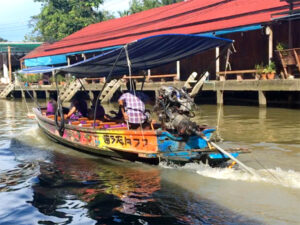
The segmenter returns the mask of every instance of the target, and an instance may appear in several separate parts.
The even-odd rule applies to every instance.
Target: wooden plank
[[[190,96],[193,97],[195,97],[198,92],[199,92],[205,81],[209,75],[209,74],[207,71],[196,84],[193,88],[191,92],[190,91]]]
[[[178,75],[176,74],[169,74],[165,75],[153,75],[147,76],[150,78],[148,79],[158,78],[162,78],[175,77]],[[134,76],[128,77],[130,76],[125,76],[122,78],[127,79],[131,79],[129,78],[134,79],[142,79],[145,77],[143,76]]]
[[[218,75],[233,74],[238,74],[251,73],[255,73],[258,71],[254,69],[250,69],[248,70],[239,70],[227,71],[223,71],[217,72]]]
[[[297,65],[299,71],[300,73],[300,63],[299,56],[296,50],[297,49],[292,50],[294,51],[294,53]]]
[[[285,79],[286,78],[288,77],[287,66],[284,61],[281,51],[278,51],[279,56],[284,70]]]

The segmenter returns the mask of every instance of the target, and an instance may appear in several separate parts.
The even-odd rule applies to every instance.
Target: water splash
[[[278,185],[289,188],[300,189],[300,173],[296,171],[292,170],[285,171],[280,168],[270,169],[266,169],[254,170],[260,176],[254,176],[242,170],[233,169],[227,168],[213,168],[209,166],[204,164],[192,163],[188,163],[183,166],[179,166],[175,164],[170,164],[162,161],[159,165],[164,168],[181,169],[193,171],[202,176],[216,179],[225,180],[239,181],[254,182],[261,182]]]

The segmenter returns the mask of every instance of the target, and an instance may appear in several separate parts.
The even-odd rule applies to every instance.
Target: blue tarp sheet
[[[225,46],[233,42],[232,40],[221,38],[208,36],[198,35],[171,34],[152,36],[135,41],[127,45],[128,53],[130,59],[132,72],[149,69],[182,59],[189,56],[217,47]],[[128,65],[124,47],[119,48],[69,66],[53,68],[45,70],[44,72],[50,72],[51,70],[55,70],[70,73],[77,77],[104,77],[109,74],[117,58],[118,60],[112,74],[115,75],[121,75],[128,74]],[[32,68],[19,72],[28,73],[43,73],[44,70]]]
[[[248,31],[261,29],[263,28],[262,25],[250,25],[252,26],[247,26],[234,28],[222,30],[217,31],[213,32],[202,33],[201,35],[206,35],[215,36],[227,34],[231,33],[240,32],[244,32]]]
[[[56,55],[52,56],[48,56],[35,58],[29,59],[25,59],[24,62],[26,67],[42,66],[53,65],[62,64],[66,64],[67,62],[67,56],[65,55]]]

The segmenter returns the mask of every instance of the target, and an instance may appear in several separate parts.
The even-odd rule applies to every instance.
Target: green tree
[[[33,27],[33,34],[29,34],[25,36],[25,40],[34,40],[51,42],[59,40],[89,25],[95,23],[103,21],[109,19],[113,18],[113,15],[106,11],[99,11],[99,5],[103,4],[103,0],[84,0],[86,1],[78,0],[35,0],[33,1],[42,3],[42,8],[40,14],[32,17],[30,22],[30,26]]]
[[[7,40],[0,37],[0,42],[7,42]]]
[[[185,0],[131,0],[130,2],[130,6],[128,11],[119,11],[118,13],[120,17],[124,16],[147,10],[150,9],[158,7],[175,3],[180,2]]]

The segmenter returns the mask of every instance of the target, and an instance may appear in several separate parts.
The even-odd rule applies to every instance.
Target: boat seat
[[[127,130],[128,129],[127,126],[125,127],[111,127],[105,129],[112,130]]]
[[[94,120],[87,120],[86,123],[91,124],[93,124],[94,122]],[[99,120],[95,120],[95,123],[100,123],[99,124],[103,122]]]
[[[88,118],[84,117],[80,117],[79,119],[78,117],[78,121],[88,121]]]
[[[81,124],[82,127],[92,127],[91,124]]]
[[[104,125],[117,125],[119,123],[115,122],[102,122],[99,124]]]
[[[52,119],[54,119],[55,115],[47,115],[47,118]]]
[[[74,125],[79,125],[81,123],[78,121],[72,121],[71,124]]]

